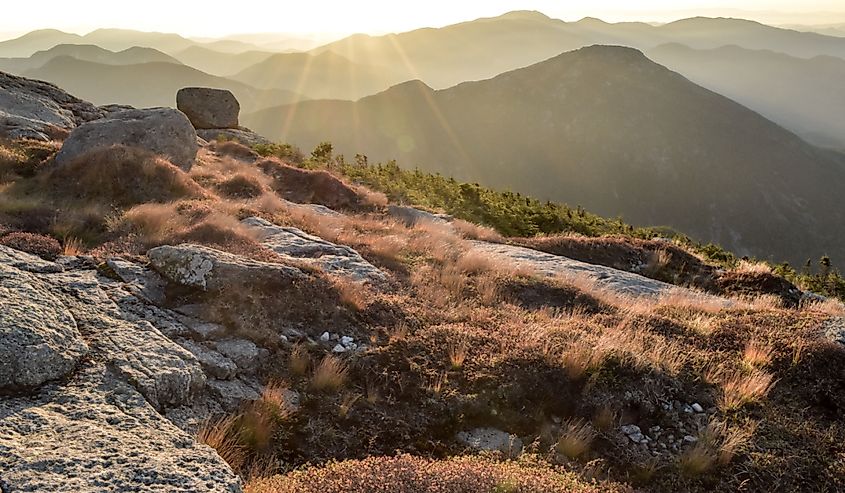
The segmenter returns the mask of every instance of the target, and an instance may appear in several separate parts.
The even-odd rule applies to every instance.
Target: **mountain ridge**
[[[636,224],[667,225],[744,254],[801,262],[793,253],[845,255],[836,238],[843,236],[836,224],[835,199],[819,197],[835,193],[835,182],[845,187],[844,156],[815,148],[792,133],[743,106],[692,82],[631,48],[594,46],[558,55],[543,62],[482,81],[466,82],[448,89],[433,90],[420,83],[407,83],[355,102],[312,101],[243,116],[246,124],[269,137],[308,147],[330,139],[341,153],[367,154],[374,160],[398,159],[400,163],[499,188],[511,189],[543,198],[580,204],[607,216],[621,215]],[[812,213],[825,214],[832,227],[824,227]],[[816,232],[812,242],[797,230]],[[779,234],[790,237],[773,243],[770,236]]]

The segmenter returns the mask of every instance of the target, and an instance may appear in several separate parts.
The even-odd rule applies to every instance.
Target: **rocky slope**
[[[402,167],[413,167],[504,190],[513,190],[544,199],[580,205],[609,217],[619,216],[636,225],[665,225],[684,232],[701,241],[717,243],[737,253],[799,264],[827,253],[837,261],[844,256],[836,190],[845,185],[845,156],[813,147],[781,127],[730,100],[697,85],[626,47],[596,46],[562,54],[544,62],[478,82],[470,82],[437,92],[417,80],[356,102],[314,101],[243,116],[244,122],[262,134],[309,149],[323,141],[331,141],[338,152],[350,156],[365,154],[373,161],[397,160]]]
[[[104,117],[105,111],[96,107],[92,104],[70,95],[53,84],[19,77],[0,72],[0,137],[19,139],[23,138],[41,140],[47,140],[51,137],[55,137],[56,133],[66,132],[85,122]]]
[[[629,482],[652,492],[791,489],[844,487],[840,457],[845,437],[840,415],[845,351],[840,345],[842,305],[830,300],[787,306],[750,288],[747,298],[726,298],[512,244],[479,227],[406,206],[389,206],[383,196],[337,177],[328,163],[310,159],[300,168],[235,143],[198,140],[194,127],[235,124],[238,109],[225,91],[200,91],[205,98],[182,98],[183,113],[170,109],[116,111],[72,129],[64,144],[17,141],[0,143],[0,395],[0,491],[247,491],[251,493],[411,491],[485,491],[504,485],[529,493],[626,491]],[[163,132],[164,124],[178,120],[183,132]],[[39,114],[17,110],[20,117],[36,121]]]

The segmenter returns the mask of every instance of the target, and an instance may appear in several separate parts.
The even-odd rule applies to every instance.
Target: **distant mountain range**
[[[403,71],[384,66],[353,62],[346,58],[331,51],[324,51],[317,54],[305,53],[276,54],[232,76],[233,79],[261,88],[284,89],[304,94],[312,98],[341,99],[354,99],[373,94],[407,79],[407,74]]]
[[[658,47],[647,52],[649,58],[683,74],[694,82],[739,102],[798,133],[806,139],[818,145],[845,149],[845,59],[829,56],[819,56],[809,59],[799,58],[767,50],[751,50],[735,46],[729,46],[708,50],[696,50],[677,43]]]
[[[642,23],[608,23],[592,18],[567,23],[527,10],[448,26],[380,36],[356,35],[314,48],[314,41],[273,34],[240,35],[224,39],[191,39],[174,34],[103,29],[81,36],[54,30],[37,31],[0,43],[0,70],[48,81],[97,104],[174,105],[176,92],[185,85],[229,88],[242,103],[242,122],[269,136],[308,148],[329,139],[345,154],[365,153],[375,160],[397,159],[403,164],[574,204],[643,224],[665,224],[744,253],[800,262],[796,255],[845,257],[845,225],[841,200],[845,160],[837,150],[845,148],[845,37],[769,26],[741,19],[693,18],[658,26]],[[823,28],[835,35],[841,25]],[[283,54],[296,47],[311,51]]]
[[[275,54],[274,52],[253,50],[239,53],[223,53],[201,46],[192,46],[184,50],[173,54],[179,62],[210,74],[221,76],[230,76],[266,60]]]
[[[845,186],[845,156],[811,146],[793,134],[743,106],[695,84],[629,48],[596,46],[559,55],[546,61],[483,81],[467,82],[438,92],[419,81],[405,83],[359,101],[310,101],[244,116],[245,124],[272,138],[310,148],[323,140],[333,141],[338,151],[350,156],[360,152],[375,160],[397,159],[403,164],[544,198],[579,204],[605,215],[619,215],[637,224],[668,225],[701,239],[718,243],[740,253],[801,263],[808,256],[830,254],[845,259],[845,213],[840,195]]]
[[[730,44],[756,50],[765,49],[805,58],[823,55],[845,57],[845,38],[827,36],[772,27],[746,20],[714,18],[692,18],[658,26],[642,23],[608,23],[588,17],[577,22],[566,22],[548,17],[538,12],[512,12],[498,17],[481,19],[436,29],[421,29],[404,33],[379,36],[355,35],[319,48],[314,52],[331,50],[355,62],[404,69],[410,79],[419,79],[436,88],[449,87],[464,81],[488,78],[503,72],[535,63],[565,51],[596,44],[622,45],[646,50],[668,43],[679,43],[695,49],[711,49]]]
[[[136,46],[152,48],[170,54],[182,51],[192,46],[203,46],[215,51],[227,53],[248,51],[258,49],[258,47],[244,42],[232,40],[220,40],[204,43],[197,42],[176,34],[168,33],[156,33],[117,29],[99,29],[83,36],[50,29],[31,32],[15,39],[0,42],[0,57],[28,57],[36,52],[49,49],[55,46],[63,44],[82,44],[95,45],[111,51],[120,51]]]
[[[176,59],[155,49],[135,46],[118,52],[110,51],[95,45],[83,45],[63,44],[36,53],[29,57],[21,58],[0,58],[0,69],[7,72],[18,73],[41,67],[58,57],[71,57],[81,61],[100,63],[110,65],[127,65],[156,62],[182,64]]]
[[[175,95],[180,88],[191,86],[212,87],[228,89],[233,92],[240,102],[243,111],[253,111],[273,105],[284,104],[301,99],[299,95],[283,90],[261,90],[236,81],[210,75],[185,65],[159,62],[119,66],[83,61],[67,56],[52,59],[44,66],[21,73],[26,77],[53,82],[74,95],[99,105],[108,104],[127,104],[138,107],[168,106],[175,107]]]
[[[382,36],[355,35],[302,53],[278,53],[255,47],[294,43],[304,47],[310,41],[269,34],[240,35],[226,40],[191,40],[177,35],[105,29],[81,36],[55,31],[38,31],[0,44],[0,52],[31,50],[57,41],[95,43],[99,46],[61,45],[37,52],[30,57],[0,59],[0,69],[23,76],[59,55],[110,65],[135,65],[153,62],[181,64],[263,90],[284,90],[312,99],[356,99],[376,93],[407,80],[421,80],[433,88],[447,88],[466,81],[485,79],[556,56],[560,53],[599,43],[635,47],[669,68],[760,113],[815,144],[845,150],[844,90],[845,38],[772,27],[740,19],[694,18],[659,26],[642,23],[607,23],[589,17],[575,23],[552,19],[538,12],[519,11],[492,18],[485,18],[436,29],[424,29]],[[127,101],[148,100],[163,101],[160,93],[146,98],[128,84],[122,92],[116,87],[109,96]],[[257,105],[267,101],[267,108],[292,100],[257,97]],[[44,69],[40,76],[48,77],[55,73]],[[144,47],[123,51],[130,44]],[[89,82],[92,86],[99,82],[90,75]],[[96,49],[104,46],[117,53]]]

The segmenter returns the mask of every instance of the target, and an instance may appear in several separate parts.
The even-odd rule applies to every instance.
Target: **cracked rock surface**
[[[219,456],[166,418],[166,410],[198,406],[210,413],[221,407],[211,400],[203,365],[192,353],[164,335],[156,325],[190,334],[189,328],[175,329],[180,323],[175,313],[146,303],[132,294],[142,292],[139,286],[101,276],[94,265],[81,258],[63,258],[61,263],[51,263],[0,245],[0,491],[71,491],[75,492],[114,491],[240,491],[240,480]],[[227,405],[234,405],[232,396],[226,396]],[[155,273],[140,272],[146,280]]]

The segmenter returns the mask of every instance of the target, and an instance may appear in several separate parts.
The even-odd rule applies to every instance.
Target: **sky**
[[[552,17],[574,21],[589,16],[612,22],[633,20],[651,22],[666,22],[696,15],[742,17],[774,24],[826,24],[845,23],[845,0],[681,0],[519,0],[432,0],[411,2],[398,0],[211,0],[196,1],[176,0],[146,0],[139,2],[108,0],[40,0],[36,3],[5,0],[0,17],[0,35],[7,37],[42,28],[53,28],[83,34],[100,27],[108,27],[179,33],[184,35],[212,37],[238,33],[261,32],[283,32],[299,34],[323,33],[333,35],[363,32],[374,34],[404,31],[420,27],[437,27],[480,17],[493,16],[512,10],[539,10]]]

